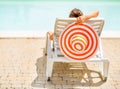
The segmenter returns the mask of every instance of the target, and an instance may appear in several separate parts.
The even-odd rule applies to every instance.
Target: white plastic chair
[[[55,23],[54,32],[54,37],[53,42],[52,44],[49,36],[50,35],[47,35],[46,46],[47,59],[46,68],[46,76],[49,82],[50,80],[50,78],[52,74],[53,67],[53,63],[56,62],[97,62],[99,63],[99,67],[104,81],[105,80],[106,82],[107,78],[109,65],[109,63],[108,59],[104,58],[103,59],[102,48],[101,41],[101,37],[100,37],[104,23],[104,19],[97,18],[91,19],[85,22],[86,23],[90,25],[97,33],[99,37],[99,46],[97,51],[94,57],[93,57],[88,60],[71,60],[65,57],[60,50],[59,45],[59,38],[60,34],[64,29],[67,25],[75,21],[77,19],[75,18],[57,18]]]

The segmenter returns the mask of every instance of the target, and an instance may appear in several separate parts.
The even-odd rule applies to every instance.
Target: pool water
[[[120,30],[120,25],[119,27],[120,19],[120,15],[119,11],[120,7],[120,3],[119,2],[115,3],[111,2],[78,2],[80,1],[72,2],[66,2],[62,1],[57,2],[53,1],[44,1],[42,2],[8,2],[0,3],[0,31],[21,31],[19,30],[28,31],[46,31],[50,30],[52,31],[54,30],[54,26],[55,20],[57,17],[68,17],[70,12],[73,8],[78,8],[82,10],[85,14],[95,10],[99,10],[100,12],[99,16],[98,17],[106,19],[105,20],[104,30],[109,31],[113,30],[116,31]]]

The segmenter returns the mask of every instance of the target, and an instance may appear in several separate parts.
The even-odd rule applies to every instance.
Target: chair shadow
[[[97,87],[101,85],[106,82],[102,79],[102,76],[100,72],[98,71],[96,71],[88,69],[87,65],[84,63],[83,62],[79,63],[70,63],[58,62],[54,63],[53,71],[51,79],[52,80],[48,82],[45,75],[46,69],[46,57],[44,54],[43,56],[37,59],[36,64],[36,68],[37,76],[34,80],[31,85],[34,87],[45,88],[49,89],[49,86],[51,85],[51,86],[54,85],[52,86],[59,85],[76,85],[84,87],[88,86],[87,87],[91,86],[96,87]],[[47,85],[48,85],[49,85],[48,87]]]

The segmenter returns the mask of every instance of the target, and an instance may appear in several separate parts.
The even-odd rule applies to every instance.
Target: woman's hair
[[[83,12],[80,10],[76,8],[74,8],[70,13],[69,17],[75,17],[76,18],[83,15]]]

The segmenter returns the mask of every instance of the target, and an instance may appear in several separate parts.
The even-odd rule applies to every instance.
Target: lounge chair
[[[59,42],[59,38],[61,33],[66,27],[67,26],[72,23],[75,22],[76,18],[57,18],[55,23],[54,32],[54,38],[52,43],[48,34],[47,36],[46,45],[47,60],[46,67],[46,76],[48,81],[50,81],[50,78],[52,74],[53,66],[54,62],[97,62],[99,63],[99,67],[104,81],[105,80],[106,82],[107,78],[109,65],[109,60],[106,58],[104,58],[102,52],[101,37],[100,37],[104,23],[104,19],[101,19],[97,18],[91,19],[85,22],[86,23],[88,24],[97,32],[99,41],[99,45],[97,51],[93,57],[85,60],[72,60],[66,57],[61,51]]]

